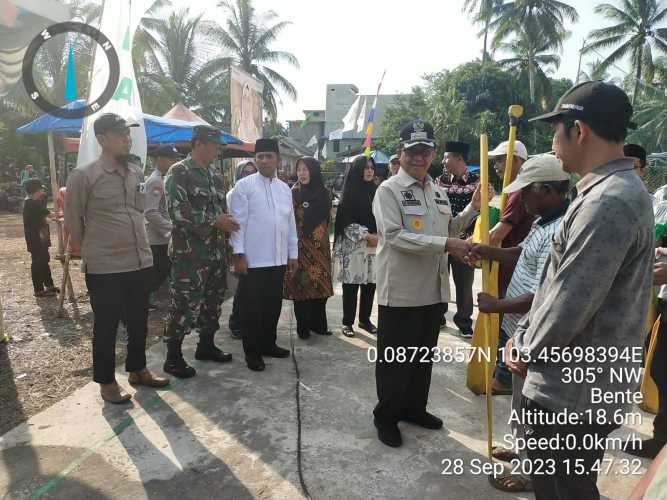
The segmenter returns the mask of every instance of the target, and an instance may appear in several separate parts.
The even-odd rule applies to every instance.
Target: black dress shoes
[[[374,419],[374,424],[377,429],[378,433],[378,439],[383,443],[388,446],[393,447],[400,447],[402,444],[402,439],[400,431],[396,424],[388,424],[379,422],[377,419]]]
[[[402,419],[404,421],[427,429],[436,430],[443,428],[443,420],[425,411],[424,413],[416,415],[409,415]]]
[[[263,355],[275,358],[285,358],[289,357],[290,353],[291,352],[287,349],[282,348],[276,345],[275,344],[272,348],[267,351],[262,353]]]
[[[214,346],[206,348],[202,348],[199,344],[195,353],[195,359],[202,361],[213,361],[221,363],[228,362],[232,360],[232,354],[223,351]]]
[[[261,357],[252,357],[246,356],[246,362],[249,369],[253,371],[264,371],[265,367],[265,363]]]
[[[195,354],[195,359],[202,361],[228,362],[232,360],[232,355],[221,350],[214,345],[214,335],[209,333],[210,334],[200,334],[199,340]]]

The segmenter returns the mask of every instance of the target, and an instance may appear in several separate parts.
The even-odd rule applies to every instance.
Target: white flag
[[[94,121],[103,113],[115,113],[130,122],[139,123],[140,127],[131,128],[132,144],[131,152],[140,157],[145,164],[147,144],[140,99],[132,61],[132,45],[134,34],[143,16],[155,0],[114,0],[105,2],[99,29],[112,43],[118,56],[120,65],[120,76],[118,86],[112,99],[101,109],[85,118],[82,125],[81,138],[77,164],[79,166],[92,162],[99,157],[101,150],[93,131]],[[90,97],[95,98],[99,96],[107,84],[109,76],[109,67],[102,47],[97,45],[90,89]]]
[[[343,125],[342,132],[354,130],[356,129],[360,111],[361,109],[361,97],[359,94],[356,99],[352,105],[343,119]]]
[[[367,99],[365,96],[363,99],[363,105],[359,114],[357,122],[357,129],[356,127],[357,132],[363,132],[365,128],[366,123],[367,107]]]
[[[343,129],[338,129],[331,131],[329,134],[329,140],[341,140],[343,137]]]
[[[324,159],[328,158],[327,157],[327,146],[328,142],[325,142],[322,147],[321,153],[321,157]]]
[[[311,148],[316,147],[318,142],[317,140],[317,136],[315,135],[314,134],[306,145],[306,147]]]

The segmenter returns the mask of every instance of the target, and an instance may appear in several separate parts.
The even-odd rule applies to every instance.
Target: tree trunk
[[[643,50],[643,45],[639,51],[639,55],[638,55],[636,72],[635,77],[635,82],[633,95],[632,102],[634,108],[638,95],[641,75],[642,66]]]
[[[535,99],[535,82],[534,59],[532,53],[528,58],[528,72],[529,82],[530,100],[534,105]]]
[[[482,62],[486,62],[488,60],[487,47],[488,32],[489,30],[490,18],[488,15],[485,21],[484,37],[483,42],[483,47]]]

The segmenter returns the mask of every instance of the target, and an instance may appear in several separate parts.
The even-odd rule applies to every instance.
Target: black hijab
[[[357,223],[368,228],[370,233],[376,233],[377,231],[375,219],[372,212],[372,203],[377,187],[373,181],[363,181],[364,171],[369,160],[375,169],[374,159],[363,156],[359,156],[354,160],[352,165],[346,176],[344,184],[342,198],[337,211],[335,226],[335,237],[337,238],[343,235],[345,229],[349,224]]]
[[[303,162],[310,174],[309,184],[303,185],[297,182],[292,189],[293,197],[295,203],[303,208],[304,214],[303,230],[305,234],[310,235],[321,224],[327,221],[330,215],[331,205],[331,195],[324,185],[322,179],[320,163],[314,157],[301,157],[297,162],[297,168],[300,162]]]

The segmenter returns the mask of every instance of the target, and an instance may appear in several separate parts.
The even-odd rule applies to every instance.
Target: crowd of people
[[[436,141],[432,126],[417,118],[400,131],[400,146],[389,162],[389,178],[377,186],[373,159],[358,156],[347,172],[330,242],[333,194],[324,186],[319,161],[308,156],[296,163],[297,182],[291,188],[276,176],[281,154],[275,139],[257,139],[254,159],[239,163],[229,193],[211,166],[221,153],[219,130],[206,126],[194,127],[190,155],[183,160],[172,146],[152,151],[155,170],[145,183],[142,171],[129,161],[131,123],[112,113],[100,116],[93,127],[103,152],[98,160],[73,170],[68,179],[64,218],[73,244],[81,246],[82,260],[93,311],[93,377],[106,401],[123,404],[132,398],[115,380],[115,342],[118,323],[125,320],[129,337],[126,364],[130,384],[163,387],[169,380],[146,369],[147,316],[156,291],[168,277],[170,298],[163,338],[168,348],[163,372],[182,379],[197,375],[182,354],[183,338],[195,329],[199,335],[195,359],[225,364],[233,358],[215,345],[230,263],[239,279],[229,323],[233,338],[241,339],[248,369],[265,371],[264,357],[287,358],[290,352],[277,344],[277,327],[284,298],[293,301],[297,336],[332,335],[325,306],[334,293],[334,279],[342,283],[342,336],[353,337],[357,327],[377,337],[376,387],[378,400],[372,414],[380,442],[394,448],[402,445],[401,421],[437,431],[444,422],[427,410],[433,360],[450,299],[450,272],[455,284],[457,311],[452,320],[463,338],[473,337],[473,278],[478,260],[500,262],[499,297],[481,292],[476,299],[481,312],[501,314],[499,352],[492,389],[494,394],[512,394],[512,410],[541,417],[511,422],[516,437],[562,438],[567,445],[555,448],[493,449],[494,459],[551,464],[550,475],[522,466],[522,473],[493,478],[492,485],[507,492],[535,491],[537,499],[599,499],[596,481],[604,447],[581,449],[587,437],[604,438],[619,426],[614,414],[630,411],[632,402],[609,396],[598,402],[594,394],[616,395],[635,390],[631,380],[610,381],[610,371],[619,366],[632,367],[638,360],[580,359],[562,356],[563,351],[594,349],[597,353],[642,347],[653,284],[667,284],[667,243],[659,240],[656,260],[655,223],[667,206],[659,191],[652,200],[640,178],[647,157],[641,146],[624,144],[633,110],[626,94],[615,85],[588,81],[565,92],[552,112],[533,119],[549,123],[553,130],[553,153],[530,156],[521,141],[514,142],[514,163],[507,165],[509,143],[502,142],[489,153],[501,178],[509,167],[508,203],[490,233],[490,245],[473,242],[472,233],[483,202],[479,176],[468,169],[470,145],[456,140],[444,143],[443,174],[433,179],[428,173],[435,159]],[[25,215],[28,250],[33,254],[33,278],[36,296],[55,291],[48,269],[48,237],[41,234],[48,213],[41,203],[40,181],[30,181]],[[659,340],[652,372],[661,395],[653,439],[629,452],[654,458],[667,442],[667,383],[664,333]],[[566,383],[563,374],[587,366],[600,367],[596,379]],[[581,419],[576,426],[551,417],[574,412]],[[402,349],[414,349],[418,355],[403,361],[397,354]],[[371,323],[373,301],[378,300],[378,325]],[[582,465],[573,473],[573,460]]]

